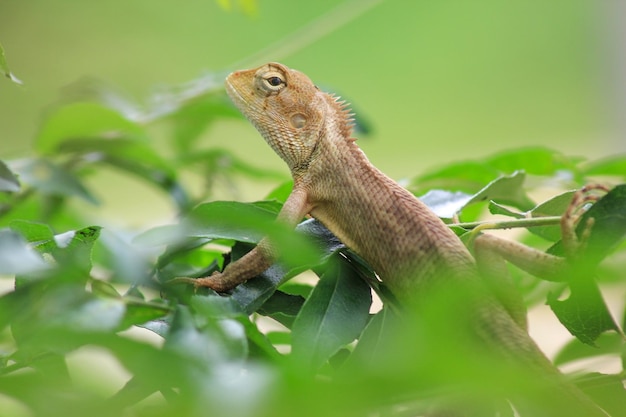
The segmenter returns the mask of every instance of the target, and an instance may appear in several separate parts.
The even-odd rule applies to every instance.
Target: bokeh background
[[[179,1],[119,0],[96,1],[74,0],[0,0],[0,36],[11,70],[26,83],[23,87],[0,81],[0,158],[14,158],[29,153],[41,118],[81,79],[99,80],[144,104],[155,91],[192,80],[212,72],[224,72],[277,59],[306,73],[320,85],[338,92],[353,103],[358,114],[372,129],[359,142],[373,162],[395,179],[406,178],[450,161],[478,157],[514,147],[540,145],[556,148],[569,155],[597,158],[626,151],[622,122],[626,80],[623,26],[619,17],[626,15],[626,7],[622,1],[564,0],[509,2],[490,0],[452,1],[369,0],[284,1],[280,0],[189,0]],[[288,172],[286,168],[248,123],[229,119],[212,126],[202,140],[227,148],[251,163]],[[100,185],[112,217],[131,215],[124,201],[136,193],[131,179],[107,178]],[[265,187],[244,188],[243,199],[261,198]],[[142,204],[158,207],[158,198],[143,190]]]

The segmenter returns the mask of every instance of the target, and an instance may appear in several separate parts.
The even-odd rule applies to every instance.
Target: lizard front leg
[[[277,254],[270,241],[266,237],[259,242],[257,246],[241,258],[227,266],[223,272],[215,272],[210,276],[196,279],[190,278],[176,278],[175,282],[183,282],[190,283],[198,287],[207,287],[219,292],[225,292],[248,280],[258,275],[267,269],[277,259]],[[290,226],[295,226],[310,210],[307,194],[305,188],[294,188],[294,189],[283,206],[277,217],[277,221],[281,222]]]

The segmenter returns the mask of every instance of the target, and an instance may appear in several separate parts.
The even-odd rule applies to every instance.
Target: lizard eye
[[[272,86],[279,86],[283,82],[279,77],[275,77],[275,76],[267,79],[267,82]]]
[[[264,89],[268,90],[272,92],[276,92],[280,90],[285,87],[286,87],[286,83],[283,77],[279,74],[275,72],[271,72],[262,78],[262,82]]]

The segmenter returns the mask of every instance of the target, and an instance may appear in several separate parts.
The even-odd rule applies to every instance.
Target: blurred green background
[[[459,1],[344,0],[292,1],[270,0],[192,0],[178,1],[118,0],[96,1],[74,0],[0,0],[0,36],[11,70],[26,83],[23,88],[6,81],[0,82],[0,158],[16,158],[29,152],[42,116],[61,99],[68,86],[83,78],[99,79],[143,103],[160,87],[178,85],[213,71],[228,71],[277,59],[308,74],[318,84],[336,91],[352,102],[359,114],[373,129],[360,143],[374,164],[398,180],[447,162],[481,156],[512,147],[546,145],[571,154],[595,158],[626,150],[626,146],[619,138],[612,62],[616,43],[607,27],[612,6],[593,0],[538,0],[514,2],[487,0]],[[232,120],[217,123],[204,135],[207,146],[217,145],[229,148],[245,160],[288,173],[286,168],[248,123]],[[126,200],[137,196],[131,180],[111,176],[101,183],[108,209],[129,215]],[[158,212],[158,198],[143,189],[143,204]],[[255,187],[244,191],[242,198],[260,198],[267,188]],[[127,181],[124,188],[116,180]]]

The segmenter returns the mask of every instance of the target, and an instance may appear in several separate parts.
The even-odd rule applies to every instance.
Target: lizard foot
[[[583,187],[574,194],[572,200],[561,219],[562,240],[565,253],[567,258],[572,259],[578,253],[586,247],[594,223],[594,219],[590,218],[585,222],[584,229],[579,238],[576,233],[576,227],[584,214],[588,209],[590,204],[594,203],[610,190],[606,187],[598,184],[591,184]]]

